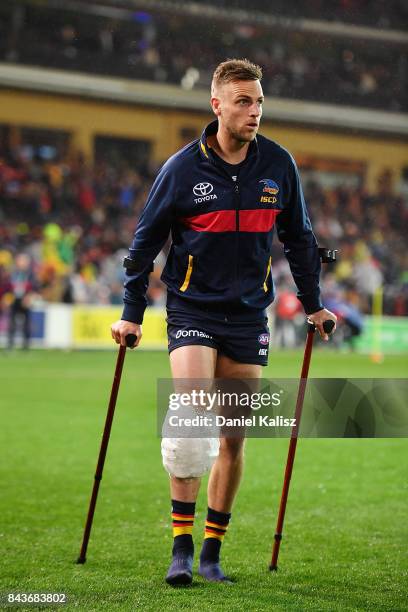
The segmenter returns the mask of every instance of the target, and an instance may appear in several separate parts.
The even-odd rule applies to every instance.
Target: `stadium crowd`
[[[322,20],[343,22],[375,27],[400,29],[407,30],[408,4],[406,0],[333,0],[329,2],[322,0],[310,0],[306,2],[288,2],[284,0],[273,0],[268,3],[269,12],[286,18]],[[201,4],[207,4],[228,9],[251,10],[255,10],[263,13],[267,12],[266,5],[263,0],[251,0],[250,4],[248,0],[206,0]],[[170,0],[177,4],[180,0]]]
[[[37,300],[72,303],[117,304],[122,303],[123,257],[127,252],[138,218],[157,168],[134,169],[124,165],[115,167],[104,162],[89,166],[81,155],[61,161],[44,161],[24,158],[21,154],[8,154],[0,158],[0,301],[4,309],[10,302],[10,283],[15,259],[18,253],[26,252],[31,258],[31,288]],[[339,187],[325,190],[316,181],[307,183],[305,188],[315,232],[321,245],[339,249],[342,255],[333,271],[327,271],[324,285],[327,299],[347,302],[363,312],[370,312],[373,294],[384,285],[385,313],[395,315],[408,315],[408,256],[404,245],[408,212],[407,202],[392,192],[389,171],[380,177],[377,193],[369,194],[362,188]],[[289,311],[297,301],[292,299],[294,288],[280,242],[276,240],[273,256],[274,276],[282,295],[287,294]],[[157,259],[155,269],[151,276],[149,299],[152,304],[163,305],[165,298],[164,290],[159,278],[165,257],[163,252]]]
[[[181,84],[185,87],[207,88],[211,79],[211,67],[226,57],[248,57],[266,67],[263,81],[265,92],[272,96],[360,106],[396,111],[406,111],[408,107],[407,80],[408,68],[406,44],[380,43],[375,40],[347,39],[318,32],[310,32],[287,28],[282,24],[270,25],[260,22],[254,23],[233,19],[223,20],[187,14],[171,14],[164,12],[129,11],[127,18],[117,19],[56,9],[41,5],[27,6],[13,17],[12,5],[8,5],[0,11],[0,59],[12,62],[167,83]],[[367,2],[345,1],[333,3],[347,14],[346,5],[362,8]],[[385,14],[386,3],[376,2],[380,9],[378,15]],[[377,11],[369,9],[369,15],[375,15]],[[311,2],[311,7],[325,3]],[[304,10],[308,11],[309,3],[304,3]]]

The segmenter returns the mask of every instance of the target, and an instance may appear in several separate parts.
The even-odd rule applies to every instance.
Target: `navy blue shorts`
[[[270,336],[267,321],[267,317],[263,316],[254,320],[240,320],[240,315],[224,315],[209,313],[198,314],[197,309],[185,310],[167,308],[167,317],[168,349],[169,353],[182,346],[193,345],[201,345],[213,348],[235,361],[241,363],[266,366],[268,362],[269,344]]]

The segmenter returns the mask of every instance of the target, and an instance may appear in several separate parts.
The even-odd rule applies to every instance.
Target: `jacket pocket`
[[[264,292],[266,293],[268,290],[268,278],[270,274],[271,268],[271,257],[270,255],[268,262],[267,269],[263,285]]]
[[[183,292],[185,292],[189,286],[191,274],[192,274],[193,266],[193,257],[192,255],[188,255],[188,264],[183,284],[180,286],[179,290]]]

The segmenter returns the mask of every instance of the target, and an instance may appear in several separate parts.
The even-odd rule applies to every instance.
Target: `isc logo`
[[[277,201],[277,197],[273,196],[261,196],[260,201],[262,203],[268,203],[275,204]]]

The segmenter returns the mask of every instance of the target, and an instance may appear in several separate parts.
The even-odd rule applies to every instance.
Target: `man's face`
[[[253,80],[251,81],[231,81],[220,86],[214,92],[211,100],[214,111],[218,118],[220,125],[235,139],[241,142],[250,142],[256,137],[262,113],[262,105],[264,98],[262,88],[259,80]]]

